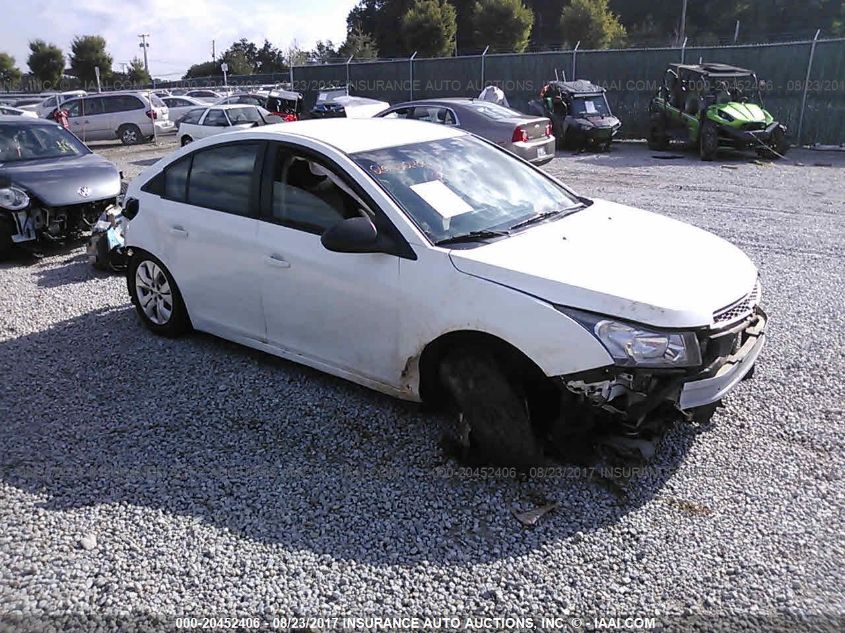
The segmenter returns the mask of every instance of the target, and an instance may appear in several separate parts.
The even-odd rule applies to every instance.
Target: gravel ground
[[[129,304],[123,278],[94,271],[79,248],[43,258],[0,263],[0,364],[4,371],[0,400],[0,614],[15,617],[103,614],[135,620],[181,616],[512,616],[572,618],[594,627],[596,617],[647,616],[670,628],[756,628],[808,617],[798,629],[822,625],[825,616],[841,631],[845,609],[845,505],[843,428],[845,324],[843,317],[845,155],[794,151],[787,162],[757,164],[743,157],[702,165],[693,154],[659,161],[643,145],[624,143],[608,154],[562,154],[546,167],[583,193],[651,209],[713,231],[743,247],[761,268],[771,333],[754,379],[741,384],[706,426],[681,425],[669,433],[653,462],[615,491],[572,473],[528,481],[444,475],[454,466],[438,445],[442,420],[418,408],[314,371],[201,334],[173,341],[156,338],[142,328]],[[97,147],[131,177],[173,145],[156,148]],[[512,514],[553,502],[560,505],[528,529]]]

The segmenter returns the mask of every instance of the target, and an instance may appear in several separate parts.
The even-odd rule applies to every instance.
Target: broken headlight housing
[[[11,187],[0,188],[0,208],[14,211],[18,211],[27,207],[30,201],[29,197],[23,190],[10,186]]]
[[[627,367],[682,368],[699,366],[702,362],[700,349],[695,332],[664,331],[599,315],[568,308],[558,307],[559,310],[576,321],[597,338],[614,360],[616,365]]]

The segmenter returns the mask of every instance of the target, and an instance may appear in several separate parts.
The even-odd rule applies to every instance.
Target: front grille
[[[713,313],[714,326],[723,326],[739,320],[751,314],[755,306],[759,303],[761,296],[761,287],[759,279],[750,293],[736,302]]]
[[[765,130],[766,126],[765,122],[751,122],[743,124],[742,129],[746,131],[754,131]]]

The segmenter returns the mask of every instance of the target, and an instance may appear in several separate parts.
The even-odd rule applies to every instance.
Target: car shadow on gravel
[[[33,262],[34,275],[38,286],[45,288],[54,288],[76,284],[83,284],[95,279],[104,279],[116,276],[113,272],[102,271],[95,268],[89,260],[87,254],[77,246],[61,251],[54,251],[50,255],[66,255],[61,266],[56,266],[55,257],[49,263]]]
[[[614,523],[649,502],[666,503],[662,490],[701,430],[689,425],[678,426],[664,439],[656,457],[639,473],[604,473],[557,463],[527,479],[507,473],[462,468],[438,447],[443,420],[416,407],[309,369],[202,334],[172,340],[155,337],[143,328],[129,306],[95,311],[56,324],[53,328],[0,342],[0,357],[10,370],[0,391],[0,406],[6,413],[0,429],[0,481],[38,497],[37,505],[53,512],[96,507],[98,540],[107,548],[110,535],[109,506],[128,504],[173,516],[192,517],[238,538],[378,565],[430,562],[466,564],[529,554],[550,545],[579,541],[581,535]],[[523,527],[513,513],[558,504],[532,528]]]

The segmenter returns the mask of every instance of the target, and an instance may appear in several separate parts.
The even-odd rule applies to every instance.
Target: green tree
[[[348,58],[351,54],[356,59],[374,59],[378,57],[378,49],[373,37],[365,33],[356,27],[347,36],[346,40],[337,51],[342,58]]]
[[[561,38],[571,46],[580,41],[582,49],[599,49],[623,45],[626,37],[626,30],[617,17],[608,7],[608,0],[572,0],[571,4],[563,9],[560,20]]]
[[[230,51],[225,52],[221,58],[221,63],[226,63],[228,67],[227,75],[249,75],[253,74],[253,67],[250,63],[245,52],[241,50]]]
[[[129,64],[127,75],[127,79],[132,83],[142,85],[150,84],[152,80],[144,65],[143,61],[139,57],[134,57]]]
[[[250,72],[236,73],[231,74],[252,74],[256,69],[258,65],[258,60],[259,50],[256,45],[245,38],[243,38],[233,43],[221,56],[221,59],[225,60],[229,59],[234,60],[239,64],[245,61],[250,68]]]
[[[269,41],[265,39],[264,43],[257,53],[256,60],[256,72],[265,73],[276,73],[281,72],[287,69],[284,52],[272,45]]]
[[[65,70],[65,58],[62,50],[53,44],[49,44],[39,38],[29,43],[30,53],[28,60],[28,66],[34,77],[41,83],[43,88],[57,87]]]
[[[339,57],[339,53],[335,46],[331,40],[321,41],[323,40],[318,40],[313,50],[307,53],[309,61],[313,63],[326,63],[330,61],[335,60]]]
[[[479,0],[475,3],[473,17],[473,28],[474,40],[477,47],[482,48],[489,45],[491,52],[522,52],[527,48],[534,19],[533,12],[523,4],[521,0]]]
[[[11,85],[16,84],[20,81],[22,75],[20,70],[16,65],[16,61],[14,57],[4,52],[0,52],[0,83]]]
[[[450,55],[454,52],[456,31],[457,29],[455,8],[445,0],[417,0],[402,18],[400,30],[408,52],[417,52],[423,57],[434,57]]]
[[[96,82],[95,68],[99,66],[101,79],[105,81],[111,76],[113,59],[106,51],[106,41],[102,36],[89,35],[85,36],[76,36],[71,44],[70,66],[74,75],[85,84]]]
[[[184,79],[189,79],[207,77],[218,76],[222,77],[222,71],[220,67],[220,63],[216,61],[208,61],[192,65],[187,71],[183,78]]]

